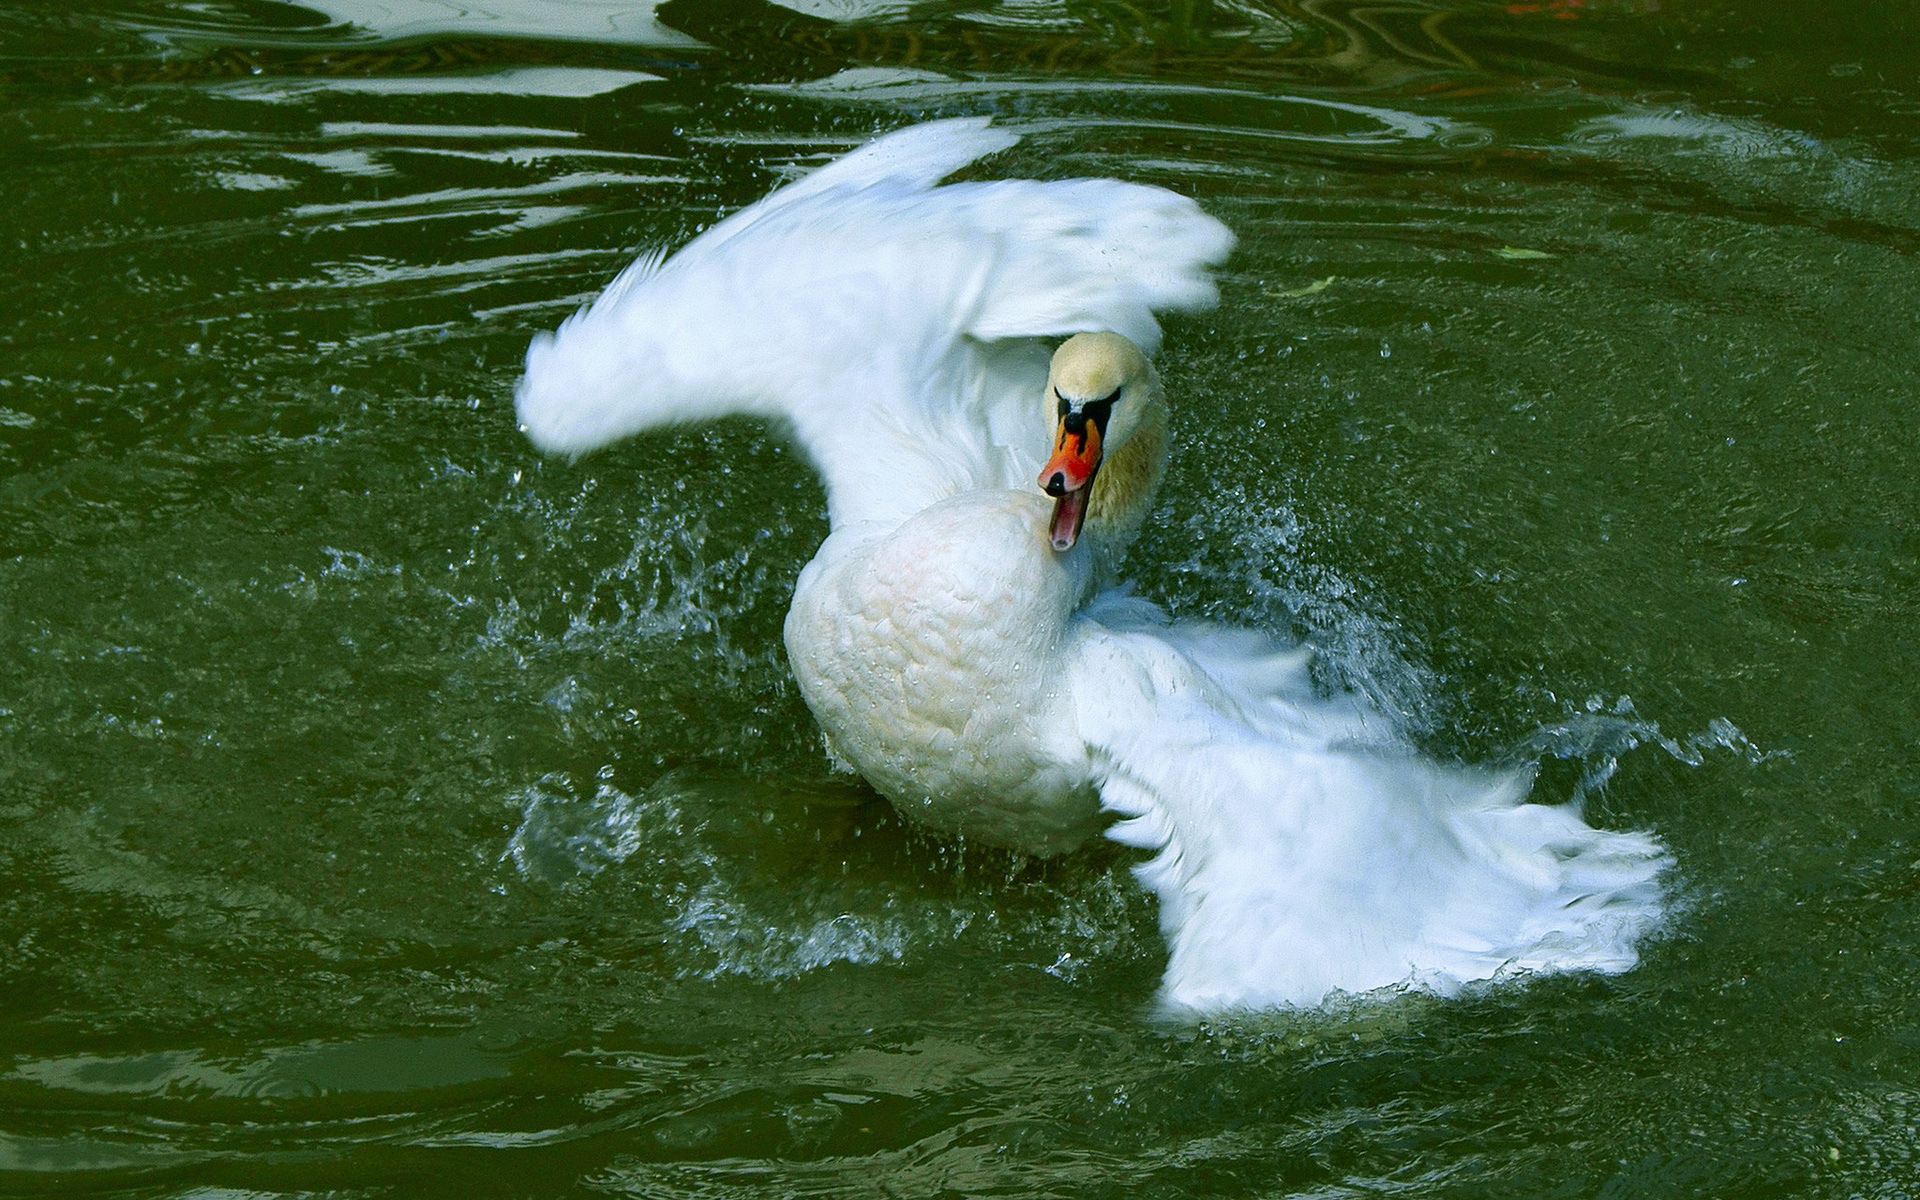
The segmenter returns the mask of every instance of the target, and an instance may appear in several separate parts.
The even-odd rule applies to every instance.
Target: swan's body
[[[800,577],[785,629],[790,662],[832,754],[925,825],[1044,855],[1072,849],[1120,813],[1107,835],[1159,853],[1137,873],[1159,895],[1171,952],[1164,998],[1188,1008],[1319,1004],[1328,994],[1410,982],[1442,990],[1509,970],[1626,969],[1636,962],[1635,941],[1658,917],[1664,852],[1650,836],[1594,831],[1568,809],[1526,804],[1527,775],[1440,768],[1398,746],[1360,703],[1315,696],[1300,653],[1279,653],[1259,634],[1169,623],[1153,606],[1109,590],[1119,558],[1143,520],[1165,457],[1165,407],[1144,351],[1158,343],[1155,310],[1203,308],[1215,299],[1207,271],[1232,245],[1226,229],[1180,196],[1112,181],[937,183],[951,171],[1016,140],[981,121],[945,121],[873,142],[722,223],[669,259],[638,262],[553,337],[535,339],[517,399],[522,425],[543,449],[577,453],[651,426],[746,411],[785,421],[825,478],[832,533]],[[1077,334],[1052,355],[1038,338]]]
[[[883,537],[843,547],[830,542],[802,574],[785,627],[790,663],[836,758],[856,769],[914,820],[962,835],[1046,855],[1070,849],[1100,829],[1099,796],[1060,672],[1085,586],[1085,555],[1055,555],[1047,546],[1049,503],[1037,488],[1029,492],[982,489],[938,501]]]

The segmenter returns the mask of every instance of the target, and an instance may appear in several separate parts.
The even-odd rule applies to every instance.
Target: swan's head
[[[1165,410],[1156,374],[1137,345],[1119,334],[1101,332],[1077,334],[1062,344],[1052,357],[1046,400],[1052,417],[1057,423],[1054,450],[1039,477],[1039,486],[1057,501],[1049,533],[1056,552],[1073,547],[1091,508],[1129,512],[1143,505],[1157,479],[1164,452]],[[1092,493],[1104,463],[1124,477],[1104,483],[1099,498]],[[1123,460],[1137,460],[1124,470],[1116,465]],[[1137,443],[1133,455],[1122,454],[1131,443]]]

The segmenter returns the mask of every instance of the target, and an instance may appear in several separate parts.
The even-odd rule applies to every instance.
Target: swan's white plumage
[[[1622,971],[1637,963],[1635,943],[1661,911],[1658,872],[1669,860],[1651,836],[1595,831],[1568,806],[1524,804],[1531,773],[1440,766],[1417,758],[1359,702],[1317,696],[1301,652],[1279,653],[1257,632],[1169,624],[1153,606],[1111,596],[1092,605],[1071,658],[1073,692],[1106,807],[1127,817],[1108,836],[1159,853],[1136,873],[1158,897],[1170,952],[1165,999],[1187,1008],[1315,1004],[1333,991],[1358,992],[1409,981],[1442,992],[1505,972],[1583,969]]]
[[[1106,180],[931,185],[961,166],[1018,140],[979,119],[912,127],[856,151],[716,225],[662,264],[646,258],[618,277],[599,300],[531,347],[517,402],[521,424],[541,449],[574,455],[652,426],[744,412],[784,419],[823,475],[834,527],[869,520],[898,521],[943,496],[985,487],[1027,487],[1039,465],[1027,440],[1035,416],[1020,385],[1045,381],[1046,355],[1030,338],[1099,329],[1119,331],[1150,352],[1160,340],[1155,310],[1205,307],[1216,295],[1205,265],[1225,255],[1232,236],[1190,201],[1161,190]]]
[[[1170,623],[1151,604],[1100,589],[1117,550],[1089,542],[1061,555],[1047,545],[1050,505],[1033,481],[1049,446],[1048,337],[1098,330],[1119,333],[1150,353],[1160,339],[1155,311],[1204,308],[1216,299],[1208,268],[1226,256],[1232,235],[1190,201],[1162,190],[1106,180],[937,184],[955,170],[1018,139],[977,119],[919,125],[873,142],[723,221],[668,259],[642,259],[554,335],[536,338],[516,400],[523,427],[542,449],[576,454],[649,427],[748,412],[783,421],[822,473],[833,531],[800,578],[785,630],[790,662],[832,750],[916,820],[1036,854],[1067,850],[1101,828],[1101,808],[1124,817],[1107,835],[1156,853],[1136,873],[1158,896],[1171,952],[1164,998],[1186,1008],[1318,1004],[1330,994],[1407,983],[1443,990],[1512,970],[1627,969],[1637,940],[1659,917],[1665,852],[1650,836],[1594,831],[1568,808],[1525,804],[1528,774],[1439,767],[1414,756],[1357,700],[1316,696],[1302,654],[1278,652],[1258,633]],[[1158,385],[1143,362],[1137,384],[1157,397]]]

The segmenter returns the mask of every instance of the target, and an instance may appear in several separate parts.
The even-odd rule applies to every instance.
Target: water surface
[[[1519,4],[1274,2],[691,3],[155,2],[0,7],[0,614],[0,1192],[149,1196],[943,1195],[1898,1196],[1920,1189],[1920,712],[1916,712],[1915,255],[1920,249],[1920,27],[1903,6],[1571,0]],[[873,133],[931,117],[992,113],[1028,135],[978,176],[1118,175],[1191,193],[1240,234],[1217,313],[1172,322],[1161,365],[1180,410],[1170,483],[1131,573],[1173,609],[1311,641],[1327,686],[1366,689],[1435,757],[1542,764],[1542,798],[1583,798],[1597,824],[1655,829],[1678,856],[1676,917],[1636,972],[1171,1027],[1150,1010],[1165,951],[1117,846],[1042,864],[915,837],[867,789],[829,771],[778,644],[793,578],[825,531],[821,490],[774,432],[749,422],[649,436],[577,463],[541,460],[513,428],[510,393],[529,335],[558,322],[641,249],[670,245]]]

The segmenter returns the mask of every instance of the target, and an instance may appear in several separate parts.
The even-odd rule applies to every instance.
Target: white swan
[[[649,427],[747,412],[783,422],[825,479],[832,532],[800,576],[785,632],[790,663],[833,755],[924,825],[1039,854],[1061,853],[1100,831],[1156,854],[1135,873],[1157,895],[1170,952],[1162,1000],[1185,1009],[1318,1005],[1331,994],[1410,984],[1443,992],[1509,971],[1627,970],[1663,903],[1657,876],[1671,861],[1652,836],[1595,831],[1569,808],[1523,803],[1531,775],[1437,767],[1398,745],[1360,701],[1316,695],[1301,651],[1277,651],[1261,634],[1171,622],[1154,606],[1106,588],[1162,474],[1168,428],[1160,384],[1145,356],[1159,341],[1155,310],[1204,308],[1216,300],[1207,268],[1227,255],[1232,234],[1188,200],[1156,188],[1103,180],[937,184],[955,169],[1018,140],[981,119],[919,125],[877,140],[723,221],[669,258],[643,257],[555,334],[535,337],[516,399],[522,427],[541,449],[575,455]],[[1074,334],[1049,358],[1043,338]]]

